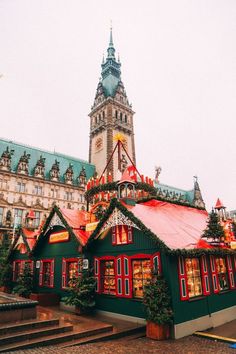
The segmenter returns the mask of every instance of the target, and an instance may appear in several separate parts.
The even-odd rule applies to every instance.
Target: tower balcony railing
[[[117,126],[123,128],[123,129],[131,131],[132,129],[132,125],[130,123],[126,122],[123,122],[125,121],[119,119],[115,119],[115,126]]]
[[[99,122],[92,125],[91,128],[91,133],[97,132],[96,131],[101,129],[101,128],[105,127],[105,122],[104,120],[100,120]]]

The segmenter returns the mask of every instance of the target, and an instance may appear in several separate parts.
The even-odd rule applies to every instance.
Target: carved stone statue
[[[154,179],[155,183],[159,183],[159,176],[162,170],[163,169],[159,166],[157,167],[156,165],[155,170],[155,178]]]
[[[26,154],[26,151],[23,152],[25,153],[21,156],[17,166],[17,173],[28,175],[29,172],[28,167],[30,156],[30,154]]]
[[[10,171],[11,169],[11,156],[13,155],[14,151],[15,150],[9,150],[9,149],[8,145],[6,149],[2,154],[0,160],[0,168],[1,170]]]
[[[43,156],[41,154],[40,157],[36,164],[36,165],[34,169],[34,176],[40,178],[44,178],[45,174],[45,158],[41,157]]]
[[[50,174],[50,180],[55,181],[59,181],[60,171],[59,165],[59,161],[56,160],[58,159],[56,159],[54,164],[53,164],[49,174]]]
[[[66,171],[64,175],[65,183],[69,184],[73,184],[73,177],[74,173],[73,170],[73,166],[70,162],[69,165],[69,166]]]

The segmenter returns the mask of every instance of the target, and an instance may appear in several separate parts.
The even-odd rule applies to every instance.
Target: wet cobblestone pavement
[[[23,350],[11,352],[7,352],[5,353],[26,354],[74,354],[78,353],[89,354],[128,354],[138,354],[161,353],[189,354],[216,353],[222,354],[229,353],[236,354],[236,349],[230,349],[229,344],[200,338],[191,336],[177,340],[159,341],[154,341],[146,338],[146,337],[134,339],[128,337],[107,342],[102,342],[83,345],[74,347],[60,348],[55,346]]]

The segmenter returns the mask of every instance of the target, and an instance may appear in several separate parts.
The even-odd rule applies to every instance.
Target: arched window
[[[120,113],[120,121],[122,121],[123,117],[122,113]]]
[[[116,109],[115,114],[115,118],[118,119],[118,111]]]
[[[126,124],[127,122],[127,115],[125,115],[124,120]]]

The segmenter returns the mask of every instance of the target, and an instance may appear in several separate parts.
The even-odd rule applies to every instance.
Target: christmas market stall
[[[128,182],[123,180],[123,183],[118,184],[118,198],[113,199],[103,214],[97,227],[89,239],[86,249],[94,263],[94,273],[97,283],[97,293],[96,306],[98,310],[118,316],[141,321],[145,316],[145,309],[142,302],[145,286],[150,279],[153,271],[164,277],[168,284],[172,301],[173,314],[173,338],[179,338],[199,330],[213,327],[236,318],[236,293],[235,288],[236,258],[235,251],[225,244],[223,227],[220,236],[215,235],[212,242],[205,230],[211,228],[211,216],[202,208],[175,202],[159,200],[153,197],[143,201],[135,201],[135,198],[127,198],[127,190]],[[219,225],[219,216],[214,212],[215,222]],[[129,184],[129,190],[135,191],[135,182],[132,188]]]

